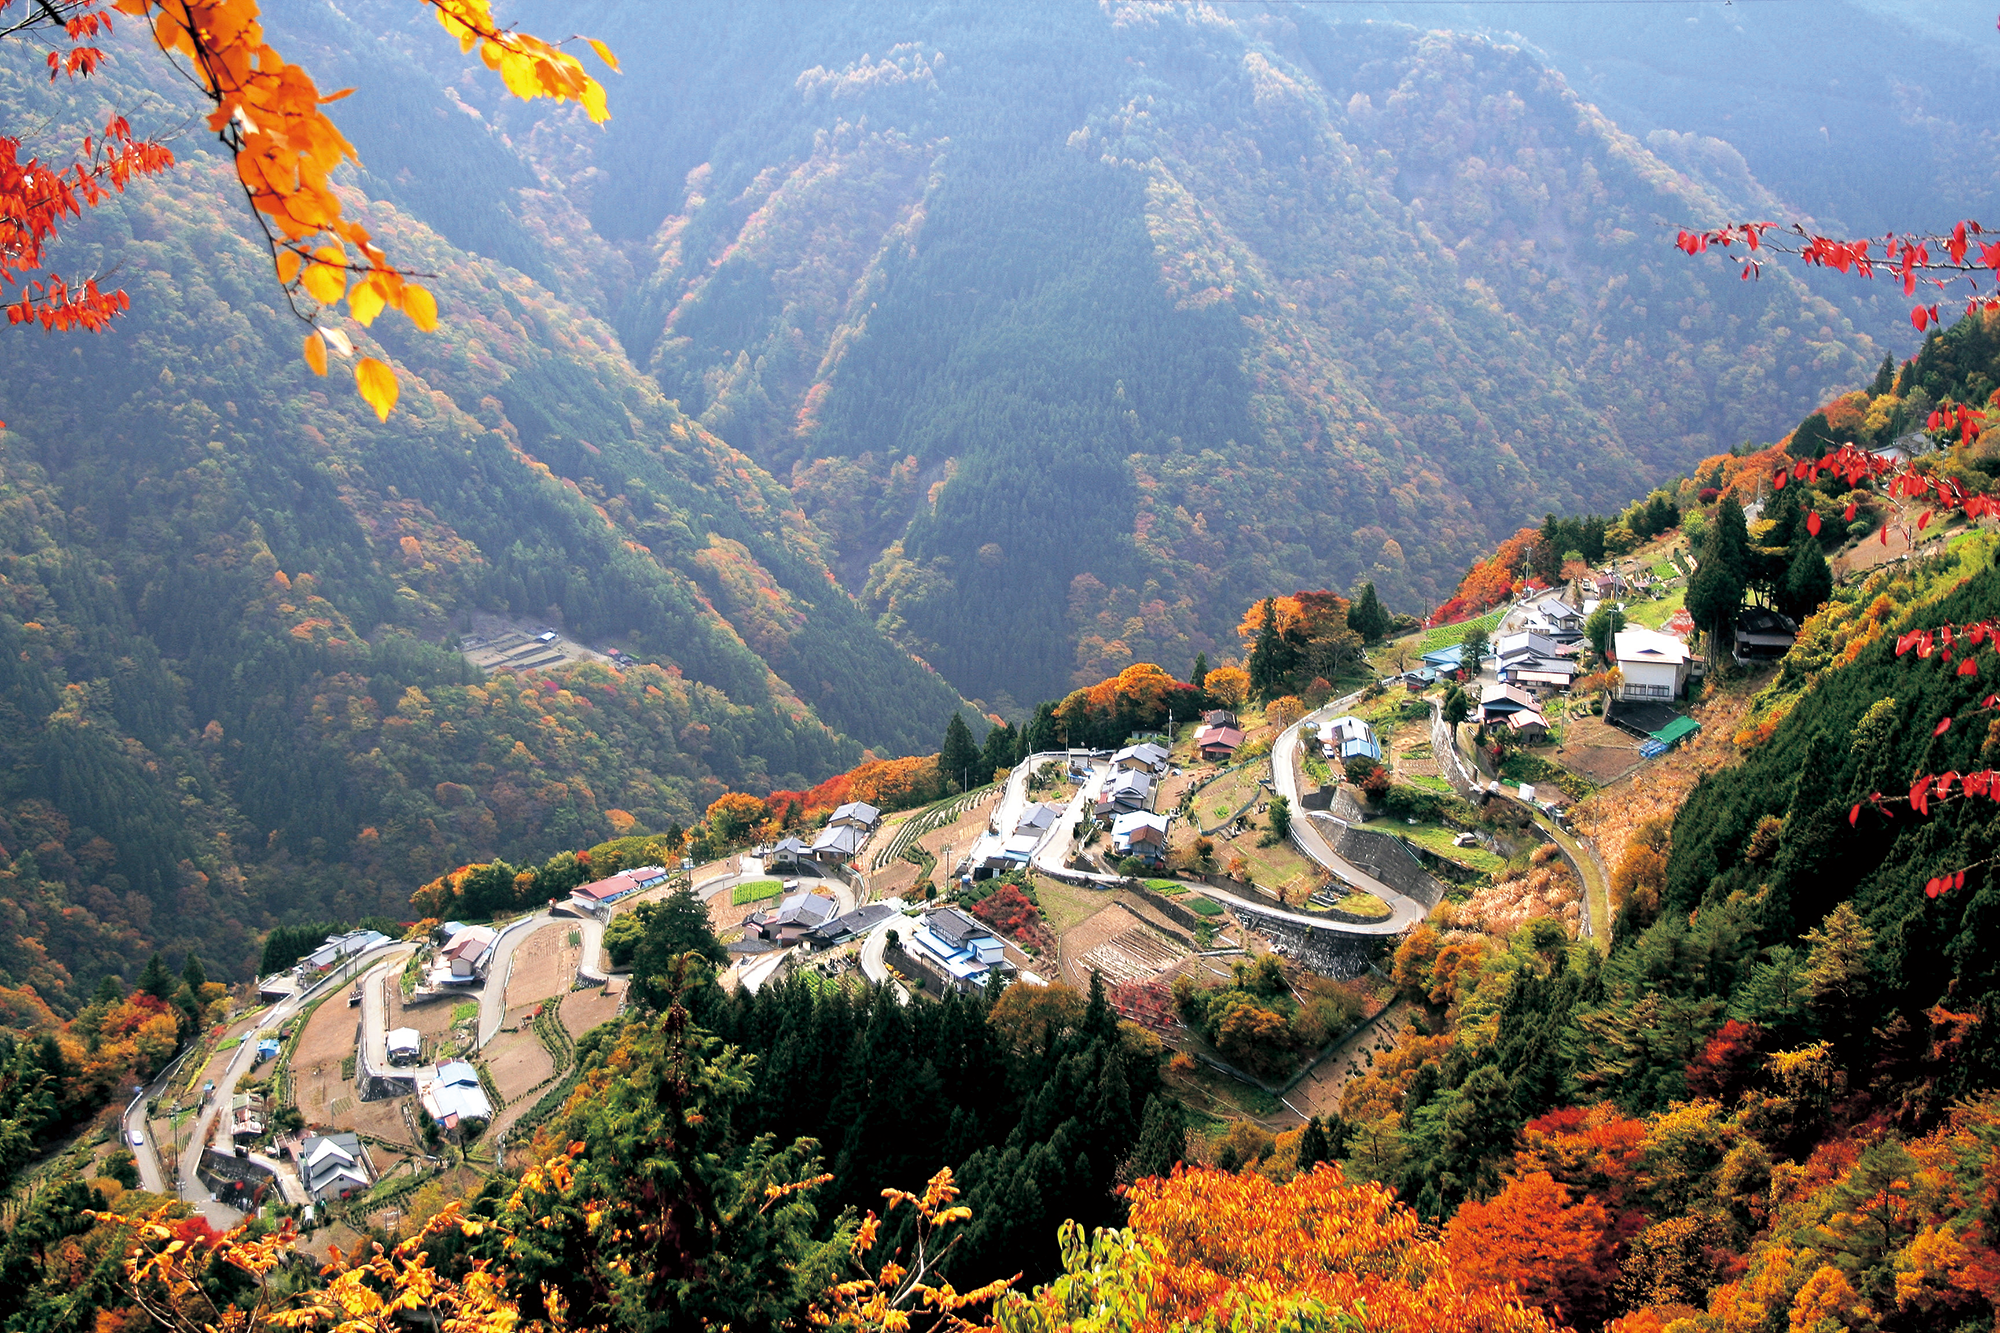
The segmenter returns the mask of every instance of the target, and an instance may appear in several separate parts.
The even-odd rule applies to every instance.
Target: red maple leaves
[[[1926,500],[1929,507],[1917,518],[1909,535],[1925,530],[1940,510],[1963,513],[1970,520],[2000,516],[2000,497],[1969,493],[1952,477],[1935,475],[1910,460],[1900,461],[1861,449],[1850,442],[1818,459],[1802,460],[1772,476],[1773,489],[1782,489],[1792,480],[1815,482],[1824,474],[1839,478],[1852,489],[1871,489],[1878,486],[1892,499]],[[1984,414],[1961,405],[1953,410],[1932,412],[1928,429],[1939,431],[1960,430],[1968,441],[1976,439],[1984,424]],[[1807,530],[1817,537],[1822,524],[1817,513],[1809,513],[1806,520]],[[1853,522],[1859,504],[1851,499],[1844,510],[1844,521]],[[1881,540],[1886,546],[1890,524],[1881,529]]]
[[[86,136],[78,160],[56,169],[37,157],[20,160],[21,140],[0,134],[0,301],[5,303],[9,324],[39,323],[47,330],[101,330],[130,304],[124,291],[101,291],[94,276],[77,284],[43,268],[43,248],[57,238],[58,226],[124,188],[131,178],[160,171],[173,164],[172,152],[159,143],[134,137],[127,121],[121,115],[108,121],[101,136]],[[111,30],[111,18],[99,11],[101,0],[50,0],[8,30],[60,25],[70,47],[51,50],[47,58],[50,77],[87,77],[102,63],[102,51],[84,42]],[[0,0],[4,10],[12,0]]]
[[[1920,284],[1941,291],[1962,278],[1970,287],[1965,311],[2000,310],[2000,295],[1982,295],[1977,277],[1984,272],[1994,274],[1993,283],[2000,288],[2000,243],[1985,243],[1976,238],[1988,234],[1975,220],[1958,222],[1949,233],[1889,235],[1845,241],[1809,232],[1797,223],[1788,228],[1772,222],[1749,222],[1702,230],[1680,229],[1675,242],[1686,255],[1705,253],[1712,245],[1726,250],[1740,243],[1746,248],[1740,276],[1747,281],[1760,276],[1764,253],[1790,255],[1807,264],[1871,279],[1884,272],[1901,285],[1906,295],[1915,295]],[[1913,306],[1910,316],[1912,324],[1921,332],[1940,319],[1938,302]]]

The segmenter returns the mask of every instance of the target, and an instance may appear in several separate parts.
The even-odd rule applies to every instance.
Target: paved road
[[[145,1114],[148,1100],[163,1093],[185,1060],[192,1056],[192,1050],[179,1057],[130,1103],[122,1120],[126,1143],[134,1154],[144,1190],[162,1194],[184,1191],[214,1226],[227,1227],[241,1220],[241,1213],[208,1199],[208,1191],[189,1170],[178,1180],[170,1180],[160,1160]],[[201,1145],[207,1142],[216,1116],[227,1108],[240,1077],[251,1068],[256,1045],[253,1034],[259,1029],[281,1025],[320,995],[352,979],[353,968],[344,966],[309,988],[251,1016],[243,1034],[208,1104],[202,1108],[180,1154],[187,1162],[198,1162]],[[354,959],[356,964],[380,952],[397,948],[398,942],[385,941]],[[133,1135],[138,1134],[142,1141],[134,1144]]]
[[[496,938],[492,947],[492,956],[482,988],[477,1047],[482,1048],[496,1036],[504,1022],[506,1009],[505,996],[509,966],[515,949],[538,928],[553,919],[548,909],[544,908],[505,927]]]
[[[1120,876],[1070,870],[1063,865],[1073,841],[1073,830],[1087,808],[1094,809],[1095,798],[1112,770],[1108,761],[1093,761],[1092,776],[1082,783],[1055,827],[1051,829],[1030,857],[1033,867],[1053,876],[1082,876],[1093,882],[1107,885],[1121,882]]]
[[[393,978],[400,978],[400,969],[417,946],[409,945],[386,958],[362,976],[362,1032],[359,1056],[360,1067],[364,1073],[378,1075],[408,1074],[408,1070],[395,1070],[389,1064],[386,1051],[387,1009],[385,989]]]
[[[1300,916],[1293,919],[1312,922],[1322,928],[1359,935],[1399,934],[1423,919],[1429,911],[1422,903],[1405,896],[1339,855],[1301,806],[1296,775],[1296,757],[1305,723],[1326,721],[1348,710],[1359,697],[1358,693],[1328,704],[1282,731],[1273,747],[1273,784],[1277,793],[1286,797],[1294,814],[1289,826],[1291,839],[1311,860],[1390,905],[1390,916],[1380,923],[1354,924]]]
[[[911,927],[910,919],[900,913],[906,905],[900,897],[890,897],[880,901],[897,909],[897,913],[880,922],[864,939],[860,951],[860,965],[865,979],[875,984],[891,983],[900,1001],[906,1005],[911,1002],[909,994],[899,983],[895,983],[888,972],[884,957],[888,931],[897,929],[907,932]]]

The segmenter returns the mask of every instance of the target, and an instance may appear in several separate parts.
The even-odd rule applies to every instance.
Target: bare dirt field
[[[1586,715],[1569,721],[1562,749],[1547,756],[1554,762],[1583,776],[1599,786],[1607,785],[1635,771],[1645,762],[1638,753],[1639,742],[1627,733],[1607,725],[1598,717]]]
[[[529,1091],[550,1077],[553,1072],[553,1061],[543,1043],[525,1023],[516,1031],[502,1030],[483,1050],[484,1061],[502,1098],[510,1108]]]
[[[360,1019],[359,1008],[349,1008],[340,993],[318,1007],[299,1042],[292,1063],[296,1101],[309,1129],[325,1127],[358,1131],[394,1143],[409,1143],[409,1132],[396,1099],[361,1102],[353,1078],[344,1076],[345,1061],[357,1054],[356,1035]],[[387,1171],[399,1158],[383,1149],[371,1148],[378,1170]]]
[[[576,970],[576,958],[581,946],[570,944],[571,935],[580,936],[582,927],[578,921],[557,921],[534,932],[514,950],[509,974],[505,981],[506,1026],[514,1026],[519,1012],[527,1010],[566,990]]]
[[[561,1010],[561,1016],[565,1026],[573,1037],[580,1037],[592,1029],[616,1016],[622,999],[630,982],[620,976],[603,987],[591,987],[573,992],[564,999]]]
[[[1401,1030],[1416,1012],[1406,1003],[1399,1000],[1381,1020],[1332,1051],[1320,1061],[1286,1094],[1285,1101],[1307,1116],[1326,1116],[1339,1112],[1341,1095],[1348,1081],[1367,1072],[1369,1065],[1365,1055],[1370,1050],[1392,1046]],[[1285,1118],[1291,1126],[1302,1122],[1302,1117],[1287,1113]]]

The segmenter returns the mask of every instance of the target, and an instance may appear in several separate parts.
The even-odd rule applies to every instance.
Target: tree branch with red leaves
[[[1768,255],[1795,257],[1810,267],[1824,267],[1866,279],[1887,275],[1901,284],[1906,296],[1915,296],[1921,287],[1944,294],[1958,281],[1967,283],[1966,314],[1982,309],[2000,311],[2000,291],[1982,293],[1980,277],[2000,290],[2000,244],[1979,240],[1990,233],[1975,221],[1965,220],[1943,233],[1889,233],[1881,237],[1840,240],[1808,231],[1803,225],[1768,222],[1748,222],[1701,230],[1679,229],[1675,243],[1690,256],[1716,248],[1731,253],[1740,263],[1743,280],[1758,279]],[[1911,308],[1911,323],[1920,331],[1940,321],[1939,300]]]

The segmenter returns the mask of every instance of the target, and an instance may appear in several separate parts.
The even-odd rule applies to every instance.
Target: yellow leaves
[[[363,227],[346,217],[330,180],[336,168],[359,157],[321,107],[349,96],[351,88],[321,95],[309,72],[287,61],[265,41],[257,0],[115,0],[116,11],[147,22],[160,49],[186,59],[189,74],[214,105],[207,124],[232,151],[240,185],[271,234],[278,277],[290,297],[299,289],[322,309],[346,299],[354,319],[366,328],[385,309],[401,309],[422,332],[436,329],[437,305],[430,293],[408,284]],[[429,0],[446,30],[468,51],[478,44],[482,58],[515,96],[575,102],[598,123],[609,118],[603,89],[576,58],[531,35],[497,26],[488,0]],[[398,397],[394,374],[372,357],[357,366],[357,388],[384,421]],[[326,348],[349,356],[352,346],[332,329],[320,330],[323,341],[307,339],[304,356],[317,375],[324,375]],[[592,40],[592,50],[615,70],[616,61],[604,43]],[[301,316],[313,323],[320,312],[306,309]]]
[[[598,57],[602,61],[615,72],[619,70],[619,64],[616,58],[606,44],[600,40],[593,38],[585,39]]]
[[[371,326],[376,316],[387,306],[379,283],[372,277],[356,285],[348,297],[351,316],[364,327]]]
[[[435,299],[426,289],[412,285],[405,288],[402,310],[420,331],[430,332],[435,330],[437,322],[437,308]]]
[[[489,0],[428,0],[437,11],[440,25],[460,42],[462,51],[472,51],[476,44],[483,64],[499,73],[511,94],[528,101],[538,97],[577,103],[595,123],[609,118],[603,87],[585,72],[580,61],[539,38],[499,26],[493,16]],[[618,66],[605,44],[591,39],[591,49],[613,69]]]
[[[386,421],[399,396],[399,388],[394,374],[387,365],[375,358],[369,357],[361,360],[356,367],[356,379],[357,387],[362,396],[375,411],[379,420]]]
[[[322,305],[331,305],[339,301],[347,291],[347,277],[344,254],[333,247],[322,247],[314,252],[314,261],[306,267],[301,281],[311,297]]]

